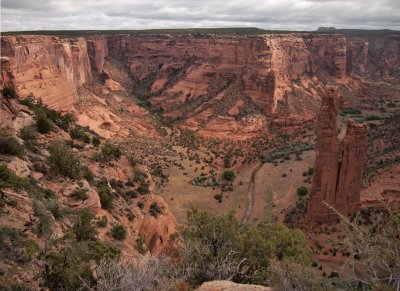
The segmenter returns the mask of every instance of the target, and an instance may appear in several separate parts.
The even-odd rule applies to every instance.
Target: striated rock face
[[[367,124],[359,124],[349,118],[347,125],[347,131],[342,146],[342,159],[340,163],[339,179],[338,181],[336,197],[336,201],[337,208],[342,210],[343,214],[348,216],[359,210],[360,206],[360,193],[366,154],[367,144]]]
[[[290,33],[286,34],[269,34],[253,36],[183,35],[104,35],[64,38],[28,35],[22,36],[6,36],[1,38],[1,71],[0,86],[10,84],[14,85],[20,97],[31,95],[56,109],[69,110],[82,100],[76,88],[89,83],[105,85],[106,90],[126,91],[130,94],[148,101],[152,107],[162,110],[165,117],[179,122],[182,127],[192,129],[207,137],[212,130],[219,137],[229,137],[239,130],[248,138],[258,134],[268,134],[266,122],[273,119],[276,126],[296,126],[315,119],[321,94],[325,94],[325,84],[341,83],[350,93],[347,98],[352,98],[356,90],[361,91],[370,84],[363,81],[360,75],[364,76],[383,78],[388,81],[400,80],[400,38],[396,36],[348,38],[337,34]],[[220,130],[218,126],[221,122],[229,119],[229,124]]]
[[[77,91],[77,87],[91,81],[92,79],[92,73],[87,51],[87,45],[86,40],[82,38],[70,39],[60,39],[55,37],[19,36],[17,37],[4,37],[1,39],[2,57],[2,69],[1,73],[4,84],[13,84],[16,88],[17,92],[21,98],[32,96],[39,100],[40,99],[45,103],[51,107],[63,110],[69,110],[78,99]]]
[[[337,218],[336,214],[322,203],[325,202],[336,209],[341,213],[349,216],[355,213],[360,207],[360,192],[365,160],[367,140],[367,124],[358,124],[349,118],[346,134],[339,152],[339,139],[336,129],[339,98],[336,90],[332,88],[322,102],[321,110],[318,119],[317,139],[316,148],[316,158],[314,168],[313,182],[307,212],[308,217],[313,221],[317,221],[326,222],[333,221]],[[342,157],[340,162],[339,160],[340,155]]]

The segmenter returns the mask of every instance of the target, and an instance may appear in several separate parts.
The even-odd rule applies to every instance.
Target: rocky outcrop
[[[308,205],[307,212],[308,217],[313,221],[329,222],[337,219],[336,213],[326,206],[324,202],[333,207],[341,213],[349,216],[355,213],[360,207],[360,192],[364,166],[367,140],[367,124],[357,124],[353,120],[349,120],[347,126],[347,131],[340,150],[339,140],[337,130],[337,118],[339,98],[338,93],[335,89],[331,88],[328,93],[323,99],[318,121],[315,165],[314,166],[313,182]]]
[[[272,288],[258,285],[244,284],[240,284],[229,281],[225,281],[219,280],[221,281],[213,281],[207,282],[201,285],[196,291],[250,291],[272,291]]]
[[[342,158],[340,162],[340,166],[335,205],[345,215],[349,216],[359,210],[360,206],[360,193],[367,146],[367,124],[359,124],[348,118],[347,129],[342,145]]]

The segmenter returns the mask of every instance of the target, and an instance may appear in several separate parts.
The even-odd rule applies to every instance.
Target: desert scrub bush
[[[34,126],[26,126],[20,130],[20,136],[24,141],[24,143],[25,147],[35,153],[37,153],[41,150],[38,149],[37,136],[37,132]]]
[[[143,255],[147,253],[148,251],[148,249],[147,248],[143,237],[139,236],[136,240],[135,242],[136,244],[136,248],[139,252],[139,253]]]
[[[162,214],[162,210],[157,204],[157,202],[156,204],[155,202],[151,204],[149,210],[150,215],[156,218],[157,218],[159,214]]]
[[[24,151],[24,147],[19,143],[17,139],[13,137],[8,135],[4,132],[0,132],[0,153],[8,155],[13,155],[21,157],[23,155]]]
[[[308,194],[308,189],[306,187],[302,186],[301,186],[297,188],[297,194],[300,196],[304,196]]]
[[[215,195],[214,196],[215,200],[219,201],[218,202],[218,203],[222,203],[223,195],[224,194],[220,193]]]
[[[292,230],[282,225],[262,223],[257,225],[242,225],[236,220],[234,210],[220,216],[205,212],[201,212],[193,208],[188,211],[188,223],[181,232],[185,244],[184,257],[184,263],[188,282],[193,286],[211,280],[225,280],[232,277],[235,282],[258,284],[266,284],[269,275],[268,267],[273,260],[285,262],[291,261],[304,266],[311,266],[312,262],[311,251],[308,247],[303,233],[298,230]]]
[[[112,237],[116,240],[121,241],[125,239],[126,237],[127,232],[124,226],[120,224],[113,226],[110,232]]]
[[[109,142],[106,142],[102,147],[101,149],[102,157],[104,161],[118,160],[119,159],[121,155],[121,151],[119,145],[113,144]]]
[[[93,136],[92,138],[92,142],[93,146],[97,147],[99,146],[101,142],[99,137],[97,136]]]
[[[35,216],[39,218],[38,224],[37,224],[35,232],[39,235],[42,236],[51,234],[52,230],[52,225],[51,218],[48,213],[42,202],[37,199],[34,199],[33,202],[33,206],[32,206],[34,213]]]
[[[0,189],[8,188],[12,189],[17,192],[19,192],[23,190],[27,190],[30,186],[29,180],[18,176],[4,164],[0,164]]]
[[[19,230],[11,227],[5,226],[0,226],[0,257],[2,260],[8,260],[15,261],[19,263],[26,263],[31,261],[38,253],[40,249],[39,245],[34,241],[27,238],[26,234]]]
[[[79,179],[81,176],[81,163],[78,157],[74,154],[69,146],[62,140],[58,140],[53,142],[49,145],[49,149],[50,155],[48,158],[49,163],[53,172],[68,177],[72,179]]]
[[[100,263],[101,260],[106,259],[111,260],[120,257],[120,249],[114,245],[109,243],[103,242],[97,239],[84,240],[78,241],[75,237],[69,233],[60,238],[54,240],[47,251],[42,255],[41,260],[44,267],[42,272],[42,276],[44,280],[44,285],[51,290],[81,290],[84,281],[86,286],[83,290],[94,290],[95,282],[91,268],[94,263]]]
[[[1,91],[2,95],[7,99],[15,99],[16,95],[16,92],[14,88],[10,86],[5,86]]]
[[[74,222],[72,229],[78,242],[80,241],[95,240],[97,235],[97,232],[94,226],[94,220],[95,216],[94,215],[89,209],[85,208],[82,209],[76,212]]]
[[[146,179],[140,179],[138,189],[137,187],[137,192],[143,195],[145,194],[149,194],[150,192],[150,187],[149,189],[150,184],[148,180]]]
[[[94,176],[92,172],[89,168],[88,166],[84,165],[84,167],[83,165],[81,169],[82,171],[82,177],[88,181],[90,183],[94,180]]]
[[[103,228],[107,226],[108,222],[108,220],[106,216],[103,216],[96,221],[96,226],[100,228]]]
[[[39,133],[44,134],[45,134],[51,131],[53,127],[53,123],[52,122],[45,114],[41,113],[36,115],[36,128]]]
[[[111,193],[110,189],[108,185],[108,181],[106,179],[102,179],[96,182],[96,186],[98,190],[98,194],[100,199],[102,209],[111,209],[112,205],[113,197],[111,194]]]
[[[225,170],[223,173],[223,178],[228,181],[232,181],[234,178],[234,172],[231,170]]]
[[[84,201],[88,199],[88,193],[87,195],[88,189],[80,188],[78,188],[74,190],[70,195],[71,198],[77,201]]]

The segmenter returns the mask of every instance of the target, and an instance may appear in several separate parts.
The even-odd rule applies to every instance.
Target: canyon
[[[275,126],[297,126],[315,120],[321,96],[327,93],[324,85],[340,85],[341,106],[370,106],[371,100],[364,92],[374,78],[381,77],[386,80],[396,82],[400,77],[398,68],[399,56],[398,50],[400,37],[395,36],[368,38],[348,38],[336,34],[291,33],[249,36],[187,35],[103,35],[79,37],[64,37],[31,35],[2,37],[1,44],[2,51],[1,62],[2,67],[0,83],[14,85],[21,99],[29,96],[46,104],[50,107],[67,111],[78,105],[80,98],[78,88],[87,84],[103,83],[107,92],[125,89],[138,98],[144,100],[165,117],[178,123],[180,127],[196,131],[203,136],[232,137],[238,139],[246,139],[261,134],[268,134],[269,123]],[[361,79],[361,75],[370,76],[371,80]]]

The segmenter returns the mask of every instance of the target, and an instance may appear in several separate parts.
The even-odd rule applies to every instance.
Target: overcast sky
[[[386,28],[400,30],[400,0],[231,0],[83,0],[1,0],[1,31],[79,29],[139,29],[162,28],[217,27],[258,27],[268,29],[313,30],[320,26],[334,26],[340,28],[358,28],[373,29]]]

